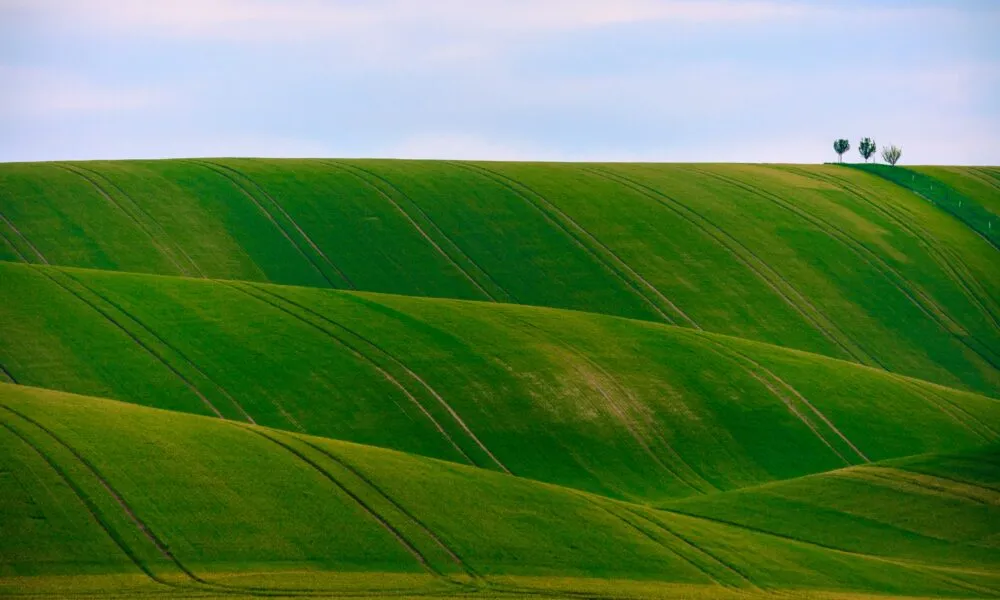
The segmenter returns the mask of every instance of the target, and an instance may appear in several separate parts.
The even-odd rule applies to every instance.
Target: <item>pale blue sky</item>
[[[814,162],[833,160],[832,139],[848,136],[854,149],[863,134],[904,147],[903,163],[1000,164],[1000,1],[860,0],[827,1],[513,0],[0,0],[0,161],[195,156],[353,156],[563,160]]]

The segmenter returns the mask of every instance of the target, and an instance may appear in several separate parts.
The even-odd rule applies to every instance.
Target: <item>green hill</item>
[[[837,360],[688,329],[586,313],[527,307],[279,286],[3,264],[0,275],[7,284],[0,293],[0,362],[11,379],[23,384],[106,397],[401,450],[634,500],[654,500],[741,487],[887,458],[959,449],[999,438],[1000,402]]]
[[[889,496],[908,511],[885,511],[876,518],[845,517],[822,543],[788,534],[787,530],[830,512],[819,505],[792,509],[797,521],[751,526],[727,524],[716,516],[731,498],[741,505],[758,490],[720,494],[682,503],[688,513],[655,510],[502,474],[380,449],[229,422],[0,383],[0,445],[3,449],[5,535],[0,538],[0,591],[10,593],[30,582],[35,592],[63,590],[72,574],[80,588],[115,585],[132,595],[272,593],[306,594],[530,596],[566,593],[595,598],[679,593],[685,597],[747,597],[779,590],[805,595],[810,591],[965,596],[1000,591],[995,534],[988,523],[1000,516],[996,451],[984,454],[988,461],[944,480],[921,474],[966,456],[928,457],[915,461],[849,469],[770,487],[789,498],[811,485],[827,503],[872,506]],[[909,545],[863,548],[852,542],[852,532],[867,535],[876,522]],[[898,486],[873,475],[880,470],[896,474]],[[938,481],[936,488],[909,484],[917,479]],[[909,513],[930,514],[938,516],[910,522]],[[603,586],[596,579],[617,580]]]
[[[503,163],[364,160],[193,159],[189,160],[0,164],[0,596],[21,598],[678,598],[996,598],[1000,593],[1000,262],[990,223],[1000,205],[995,168]]]
[[[676,324],[820,353],[995,396],[1000,395],[1000,276],[995,249],[979,235],[906,188],[861,171],[828,166],[559,164],[227,159],[0,165],[0,259],[115,270],[280,283],[411,295],[486,300],[573,309]],[[981,186],[973,194],[995,197],[995,188]]]

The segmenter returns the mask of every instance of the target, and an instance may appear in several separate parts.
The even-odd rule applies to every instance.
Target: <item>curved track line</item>
[[[285,229],[254,195],[252,194],[232,176],[213,163],[204,163],[196,161],[187,161],[192,164],[200,166],[228,180],[233,187],[248,199],[254,205],[288,242],[333,289],[337,287],[311,256],[295,241]]]
[[[967,330],[954,320],[915,283],[906,278],[864,244],[839,227],[820,217],[786,202],[774,194],[757,187],[723,175],[696,169],[691,169],[706,176],[725,182],[768,200],[820,228],[825,230],[856,256],[875,270],[913,305],[939,326],[944,333],[976,354],[986,363],[996,369],[1000,367],[967,340],[965,336],[957,335],[945,320],[971,338]],[[904,288],[903,282],[915,289],[913,293]]]
[[[996,440],[1000,435],[990,427],[971,414],[958,404],[930,389],[925,389],[905,376],[891,373],[891,378],[909,389],[918,396],[922,398],[929,404],[935,407],[962,427],[985,441]],[[964,416],[989,432],[991,436],[986,435],[972,427],[965,421],[959,418],[952,410],[965,415]],[[933,401],[932,397],[938,399]],[[944,407],[949,405],[950,409]]]
[[[0,239],[2,239],[6,245],[12,249],[14,253],[21,262],[31,264],[20,250],[7,236],[1,229],[0,232]]]
[[[123,326],[105,311],[48,273],[41,269],[35,269],[59,287],[96,311],[110,323],[156,359],[176,376],[218,417],[224,419],[223,415],[212,403],[190,380],[174,367],[161,355]]]
[[[286,296],[262,286],[246,283],[259,291],[295,306],[323,321],[346,332],[383,355],[403,370],[433,396],[471,440],[502,470],[509,474],[513,474],[477,436],[461,417],[459,413],[427,382],[397,357],[366,337],[323,314],[305,305],[290,299]]]
[[[657,518],[655,520],[636,511],[630,507],[624,505],[624,509],[650,523],[659,529],[678,539],[697,552],[704,554],[727,570],[731,572],[744,581],[752,588],[762,590],[746,573],[720,558],[711,552],[678,533]]]
[[[785,303],[796,311],[824,336],[861,364],[866,356],[870,362],[880,364],[877,359],[846,334],[828,317],[810,302],[795,286],[737,238],[696,210],[668,195],[618,172],[611,172],[594,166],[585,170],[605,179],[624,185],[657,202],[681,218],[695,226],[756,275],[758,279],[778,295]],[[733,249],[725,240],[729,241],[747,254],[755,261],[756,265]],[[678,206],[694,216],[687,215],[670,204]],[[848,347],[847,343],[853,345],[862,355]],[[783,286],[788,289],[788,295],[778,287]],[[831,333],[831,329],[836,331],[839,337]],[[788,296],[793,294],[797,301]],[[707,224],[703,225],[699,220]]]
[[[170,240],[175,248],[186,260],[200,277],[206,277],[205,273],[186,251],[183,246],[175,241],[157,219],[121,187],[108,176],[91,169],[81,166],[78,163],[75,167],[101,178],[125,198],[131,202],[136,208],[139,211],[149,219],[162,236]]]
[[[37,256],[43,264],[50,264],[48,260],[45,257],[37,248],[2,212],[0,212],[0,221],[3,221],[16,235],[22,239],[25,243]],[[15,248],[15,251],[23,258],[23,254]]]
[[[111,306],[152,336],[162,345],[177,355],[197,373],[219,390],[248,422],[255,424],[254,420],[239,402],[222,386],[206,373],[193,361],[177,348],[171,344],[118,303],[86,284],[74,275],[67,273],[62,274],[75,281],[79,285]]]
[[[665,320],[671,324],[678,324],[675,319],[667,315],[659,305],[642,292],[641,287],[645,286],[683,320],[687,321],[693,328],[700,329],[700,326],[686,315],[654,286],[629,266],[623,260],[570,217],[553,204],[527,186],[504,175],[477,165],[454,162],[448,163],[484,177],[502,186],[540,212],[544,218],[560,230],[602,267],[616,277]],[[582,240],[580,236],[604,251],[609,257],[603,257],[593,248]],[[531,199],[529,195],[537,198],[538,202]],[[574,234],[571,228],[579,233]],[[628,278],[623,272],[629,274]]]
[[[657,508],[655,510],[737,528],[763,535],[818,548],[828,551],[868,560],[890,564],[900,567],[916,570],[927,575],[926,570],[932,571],[932,575],[952,585],[981,593],[985,590],[989,591],[991,595],[996,595],[996,591],[988,588],[982,588],[960,580],[953,580],[935,572],[940,568],[922,563],[911,563],[905,560],[897,559],[843,549],[816,542],[718,518],[689,513],[680,510],[664,508]]]
[[[86,468],[101,485],[107,493],[120,507],[123,513],[163,557],[171,562],[182,572],[194,581],[203,584],[208,584],[204,580],[190,570],[172,553],[168,547],[135,512],[122,496],[87,458],[57,435],[51,430],[34,419],[4,404],[0,404],[0,407],[28,422],[35,426],[68,451]]]
[[[0,373],[5,377],[10,380],[10,382],[14,384],[18,384],[17,380],[5,366],[0,362]]]
[[[392,497],[360,470],[332,452],[306,439],[296,438],[301,442],[327,457],[351,473],[386,501],[394,507],[427,535],[434,543],[448,554],[456,564],[464,570],[470,577],[481,578],[480,574],[467,564],[464,560],[421,520]]]
[[[936,494],[958,498],[978,504],[989,506],[1000,506],[1000,498],[993,502],[965,494],[943,485],[935,485],[920,478],[924,477],[935,478],[925,474],[917,474],[902,470],[898,470],[887,467],[874,465],[870,468],[857,471],[852,475],[856,476],[860,473],[882,480],[898,484],[907,485]]]
[[[307,243],[338,276],[352,289],[356,289],[355,285],[351,280],[322,250],[283,207],[259,184],[247,175],[232,167],[206,160],[199,163],[215,167],[216,171],[236,183],[234,178],[222,171],[226,171],[243,179],[252,186],[277,209]],[[237,185],[243,190],[242,186]]]
[[[162,585],[173,587],[171,583],[162,579],[146,566],[124,541],[100,515],[100,510],[89,498],[63,468],[24,435],[5,422],[0,421],[0,427],[4,428],[19,439],[48,465],[68,487],[87,511],[94,521],[140,572],[153,581]],[[0,404],[0,407],[7,409],[5,405]]]
[[[690,482],[677,471],[662,462],[645,441],[640,436],[635,422],[623,407],[599,385],[595,383],[596,388],[634,440],[640,447],[659,467],[673,478],[700,494],[706,494],[707,492]],[[612,376],[603,367],[557,335],[547,332],[538,326],[517,315],[504,315],[531,329],[529,335],[545,344],[555,340],[564,349],[598,370],[617,387],[621,388]],[[694,479],[699,480],[710,488],[719,492],[718,488],[699,475],[661,435],[655,434],[672,458],[673,458],[690,472]]]
[[[374,510],[362,499],[350,490],[319,464],[294,447],[260,430],[241,426],[240,428],[259,436],[284,449],[308,465],[356,503],[366,514],[394,537],[398,543],[412,555],[424,569],[436,576],[441,577],[442,573],[436,569],[416,547],[397,529]]]
[[[273,301],[258,296],[233,283],[219,280],[218,282],[242,293],[277,310],[282,312],[322,333],[342,346],[353,356],[360,361],[369,365],[387,381],[402,392],[434,426],[446,441],[463,457],[473,466],[478,466],[475,462],[455,441],[416,397],[391,374],[376,363],[369,357],[364,354],[335,334]],[[252,287],[259,292],[260,288]]]
[[[829,418],[812,404],[805,396],[781,377],[746,354],[728,346],[706,335],[700,335],[701,338],[718,347],[723,348],[724,352],[728,353],[750,364],[755,368],[766,374],[771,380],[787,390],[821,420],[835,434],[861,458],[864,462],[868,463],[872,461],[836,427]],[[829,447],[834,448],[810,423],[801,417],[797,410],[793,409],[791,404],[782,399],[790,409],[806,423]],[[833,451],[849,464],[853,464],[835,450]],[[766,384],[769,389],[773,389],[770,385]]]
[[[452,265],[489,300],[496,302],[496,297],[487,290],[464,268],[433,239],[413,218],[405,209],[380,188],[361,175],[357,171],[364,173],[380,181],[405,198],[412,204],[416,205],[412,198],[404,193],[396,186],[383,177],[363,168],[334,161],[322,161],[322,163],[336,168],[347,173],[375,192],[394,207],[431,246]],[[463,257],[506,295],[510,296],[477,264],[418,207],[417,208],[421,215],[430,222],[436,232]]]
[[[111,196],[109,192],[102,187],[94,177],[94,172],[77,167],[57,163],[52,165],[55,168],[79,177],[89,183],[92,188],[96,190],[101,197],[115,209],[131,221],[144,233],[151,243],[177,270],[180,274],[185,276],[189,274],[166,248],[160,243],[149,229],[134,215],[128,211]],[[120,187],[118,190],[121,194]]]
[[[952,254],[952,260],[933,242],[934,236],[915,221],[908,224],[903,216],[904,212],[894,207],[890,209],[865,197],[852,182],[836,175],[815,173],[792,167],[784,167],[785,171],[793,172],[815,181],[822,181],[835,185],[857,199],[866,204],[912,236],[963,291],[967,298],[983,312],[992,323],[995,329],[1000,329],[1000,322],[993,310],[986,306],[982,299],[970,288],[974,285],[978,285],[967,264],[957,255]],[[992,302],[991,296],[982,289],[982,295]],[[967,276],[960,274],[959,269],[963,270]],[[958,264],[953,266],[951,260]]]

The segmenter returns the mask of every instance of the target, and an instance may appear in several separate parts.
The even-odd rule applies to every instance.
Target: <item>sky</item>
[[[833,139],[850,139],[849,160],[859,160],[856,149],[862,136],[903,147],[903,164],[1000,164],[1000,0],[278,0],[0,0],[0,161],[227,156],[310,157],[375,157],[569,161],[775,162],[813,163],[834,160]]]

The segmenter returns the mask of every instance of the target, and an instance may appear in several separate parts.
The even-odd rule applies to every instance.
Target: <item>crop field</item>
[[[1000,172],[996,168],[517,163],[365,160],[190,159],[186,160],[0,164],[0,597],[29,598],[798,598],[992,598],[1000,596],[1000,252],[991,220],[1000,214]]]

